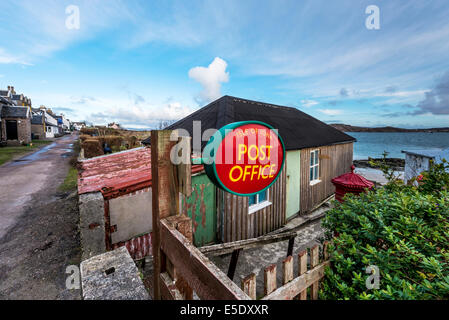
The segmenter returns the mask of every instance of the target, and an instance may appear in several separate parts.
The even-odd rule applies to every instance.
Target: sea
[[[432,133],[428,132],[396,132],[392,133],[384,132],[345,132],[349,135],[357,139],[357,141],[354,145],[354,160],[361,160],[370,158],[381,158],[384,151],[388,152],[387,158],[405,158],[405,154],[401,152],[403,150],[444,149],[449,147],[449,132],[436,132]]]

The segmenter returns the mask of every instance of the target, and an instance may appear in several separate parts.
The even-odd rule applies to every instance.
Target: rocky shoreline
[[[386,158],[386,164],[390,166],[396,171],[404,171],[405,161],[404,159],[398,158]],[[358,168],[368,168],[379,169],[379,167],[377,166],[373,166],[370,164],[370,160],[373,160],[377,162],[381,162],[385,159],[381,158],[368,158],[368,160],[353,160],[353,164]]]

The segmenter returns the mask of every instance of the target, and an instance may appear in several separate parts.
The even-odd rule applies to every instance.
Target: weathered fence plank
[[[152,242],[153,252],[153,299],[159,300],[161,296],[160,291],[160,273],[164,271],[165,267],[164,257],[160,250],[161,239],[159,229],[159,220],[172,215],[176,215],[179,207],[179,203],[177,195],[178,186],[177,185],[177,175],[176,168],[170,160],[170,155],[171,149],[176,143],[176,141],[170,141],[170,136],[173,131],[165,130],[153,130],[151,133],[152,193],[152,220],[153,230]]]
[[[215,265],[206,257],[178,231],[166,220],[161,220],[160,223],[161,238],[164,240],[161,243],[161,248],[169,260],[175,265],[177,273],[184,278],[201,299],[209,299],[246,300],[251,299]]]
[[[242,289],[252,300],[256,300],[256,275],[253,273],[252,273],[249,275],[243,279],[242,278],[241,285]]]
[[[315,268],[318,265],[319,261],[319,247],[320,246],[316,245],[312,248],[311,247],[310,253],[311,269]],[[313,300],[317,300],[318,298],[319,283],[319,279],[318,278],[311,286],[311,299]]]
[[[282,234],[268,235],[262,236],[255,238],[243,240],[227,243],[213,245],[200,248],[200,250],[203,254],[218,255],[222,255],[226,254],[231,253],[235,250],[240,249],[246,249],[253,248],[276,242],[284,241],[293,237],[297,235],[298,231],[290,231]]]
[[[170,277],[168,273],[164,272],[160,274],[161,294],[161,298],[164,300],[183,300],[183,296],[176,286],[175,281]]]
[[[274,263],[273,265],[269,266],[264,269],[264,296],[268,295],[275,290],[276,290],[277,286],[277,282],[276,275],[277,267]]]
[[[300,276],[307,272],[307,251],[305,250],[303,251],[301,251],[298,255],[298,276]],[[307,289],[304,290],[299,293],[299,299],[302,300],[307,300]]]
[[[325,261],[313,269],[294,279],[290,282],[274,291],[270,294],[262,298],[264,300],[289,300],[294,298],[299,292],[306,291],[307,288],[320,279],[324,276],[324,271],[325,267],[329,265],[329,261]]]
[[[284,285],[292,280],[293,280],[293,258],[292,256],[288,256],[287,258],[283,260],[283,265],[282,263],[283,271],[283,285]]]

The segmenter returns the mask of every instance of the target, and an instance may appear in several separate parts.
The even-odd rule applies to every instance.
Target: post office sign
[[[229,124],[218,130],[210,139],[204,149],[202,161],[205,166],[205,170],[208,176],[215,185],[222,189],[234,194],[242,196],[250,196],[263,191],[271,186],[277,179],[281,173],[285,162],[285,147],[282,139],[274,128],[267,124],[259,121],[244,121]]]

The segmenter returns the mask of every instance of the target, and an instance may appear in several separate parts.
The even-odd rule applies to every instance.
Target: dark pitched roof
[[[270,104],[238,98],[230,96],[224,96],[219,99],[198,110],[166,128],[171,130],[182,128],[188,131],[191,136],[193,136],[193,121],[201,120],[201,134],[209,128],[218,129],[229,123],[240,121],[256,120],[264,122],[279,130],[279,134],[283,139],[287,150],[294,150],[312,147],[316,147],[356,141],[356,139],[295,108]],[[150,144],[150,137],[142,141],[143,144]],[[207,141],[201,144],[203,149]]]
[[[28,108],[26,107],[10,106],[3,106],[2,111],[2,117],[5,118],[27,118],[28,110]]]
[[[5,98],[1,96],[0,97],[0,104],[8,105],[12,105],[10,106],[14,105],[13,103],[6,98]]]
[[[31,124],[33,124],[42,125],[43,123],[43,118],[42,120],[43,116],[41,115],[33,115],[31,120]]]

